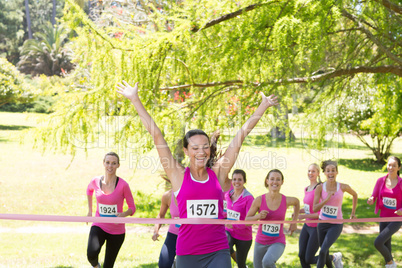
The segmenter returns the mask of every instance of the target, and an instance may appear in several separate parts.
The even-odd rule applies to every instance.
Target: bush
[[[27,101],[29,98],[29,86],[24,83],[24,78],[16,68],[16,67],[9,62],[4,58],[0,58],[0,107],[5,104],[18,101],[21,102]]]
[[[34,99],[34,100],[30,102],[16,103],[9,103],[2,106],[0,106],[0,111],[13,112],[22,112],[43,113],[49,113],[53,112],[52,107],[53,103],[55,102],[54,97],[48,96],[39,96]]]

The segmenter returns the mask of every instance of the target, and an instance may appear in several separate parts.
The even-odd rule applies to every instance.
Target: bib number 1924
[[[187,200],[187,217],[190,218],[218,218],[218,210],[219,212],[218,204],[218,200]]]
[[[102,217],[116,217],[117,211],[117,205],[113,205],[99,204],[99,215]]]

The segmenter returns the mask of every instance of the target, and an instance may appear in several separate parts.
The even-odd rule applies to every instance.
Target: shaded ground
[[[0,233],[38,233],[89,233],[90,225],[79,227],[55,227],[43,225],[44,226],[33,226],[12,228],[0,227]],[[344,225],[343,232],[345,234],[374,234],[378,233],[378,225]],[[153,233],[154,227],[149,225],[139,226],[132,226],[126,225],[126,233]],[[167,233],[168,227],[167,225],[163,225],[160,230],[160,234],[164,235]],[[258,227],[255,225],[253,228],[253,233],[257,232]],[[299,233],[302,227],[300,224],[296,232]],[[402,234],[402,228],[398,233]],[[285,227],[285,234],[287,230]]]

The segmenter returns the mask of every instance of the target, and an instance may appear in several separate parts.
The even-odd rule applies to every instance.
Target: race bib
[[[117,205],[107,205],[98,203],[99,209],[99,215],[102,217],[117,217],[116,214],[118,213],[117,210]]]
[[[223,200],[223,212],[227,212],[227,201],[225,200]]]
[[[176,229],[177,228],[180,228],[181,224],[175,224]],[[174,217],[174,219],[180,219],[180,217]]]
[[[272,237],[277,237],[279,236],[280,228],[280,224],[263,224],[262,227],[262,233],[265,235]]]
[[[311,214],[310,211],[310,205],[308,204],[304,204],[304,208],[305,214]]]
[[[396,210],[396,206],[397,202],[395,198],[393,198],[383,197],[383,201],[384,207],[388,208],[389,209]]]
[[[338,208],[339,207],[334,206],[330,206],[326,205],[322,208],[321,212],[322,210],[322,215],[326,217],[333,218],[337,218]]]
[[[187,200],[187,218],[206,218],[217,219],[218,217],[218,210],[219,212],[218,204],[218,200],[214,199],[212,200]]]
[[[239,212],[232,210],[227,210],[227,219],[230,220],[240,220],[240,212]]]

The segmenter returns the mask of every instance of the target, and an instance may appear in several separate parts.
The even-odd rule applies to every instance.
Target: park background
[[[223,150],[260,102],[258,91],[279,96],[280,106],[269,109],[245,142],[235,167],[244,169],[249,177],[246,186],[255,197],[264,193],[263,181],[269,169],[280,168],[285,177],[282,193],[303,199],[303,188],[308,184],[307,167],[311,163],[333,158],[339,162],[339,180],[352,186],[359,194],[357,218],[374,218],[374,208],[365,204],[378,178],[386,173],[385,162],[389,154],[402,157],[402,64],[401,7],[399,1],[241,1],[90,1],[0,0],[0,150],[1,176],[0,213],[85,216],[87,211],[85,190],[91,178],[103,173],[102,159],[105,153],[112,150],[120,154],[122,164],[117,173],[131,184],[137,208],[136,217],[156,217],[160,203],[160,198],[166,187],[152,142],[130,103],[115,93],[115,85],[124,79],[131,83],[140,82],[140,97],[161,128],[176,157],[185,164],[179,140],[189,128],[202,128],[209,134],[218,129],[222,132],[217,146]],[[0,220],[0,267],[89,267],[86,258],[86,244],[89,228],[85,223],[55,223]],[[372,244],[376,236],[377,223],[348,225],[332,250],[343,252],[345,267],[379,267],[384,262]],[[156,267],[163,238],[158,242],[152,242],[152,226],[129,224],[126,238],[116,263],[116,267]],[[278,267],[298,267],[297,246],[298,233],[288,238],[285,253],[278,262]],[[402,238],[396,234],[393,239],[394,257],[398,263],[402,261]],[[350,213],[351,199],[346,198],[343,210],[346,219]],[[247,264],[252,268],[252,249]]]

